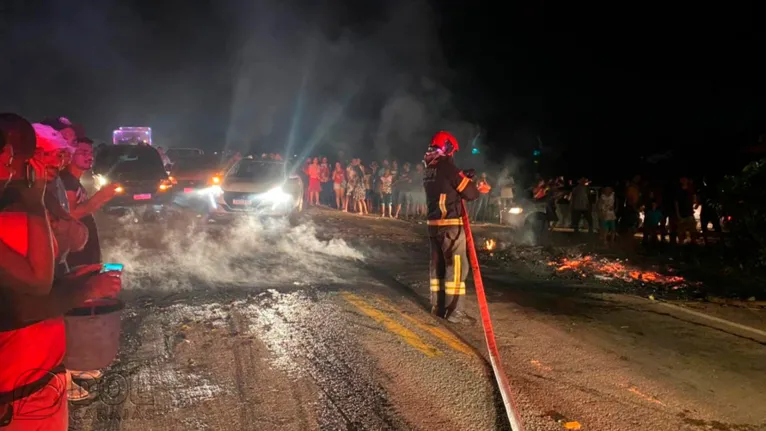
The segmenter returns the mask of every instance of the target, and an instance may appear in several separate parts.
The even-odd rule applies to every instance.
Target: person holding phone
[[[31,125],[20,117],[0,113],[0,184],[3,196],[0,208],[0,429],[7,431],[38,429],[61,431],[68,430],[68,411],[62,362],[66,344],[63,317],[64,313],[91,298],[115,297],[120,287],[118,273],[99,274],[101,265],[85,266],[54,280],[54,258],[58,251],[57,243],[50,227],[45,206],[43,202],[48,180],[45,166],[32,158],[39,139]],[[30,173],[21,178],[19,172]]]
[[[82,250],[68,253],[67,262],[70,267],[88,264],[96,264],[102,262],[97,225],[93,214],[111,200],[116,194],[116,190],[119,185],[114,183],[105,186],[89,197],[87,191],[80,181],[81,176],[92,169],[94,157],[93,148],[93,141],[88,138],[77,138],[77,143],[71,163],[61,172],[60,176],[66,191],[71,216],[84,224],[88,230],[88,240]]]
[[[88,233],[88,238],[83,248],[77,251],[70,251],[66,259],[67,265],[72,268],[82,265],[101,264],[102,258],[97,226],[93,213],[102,207],[116,195],[117,184],[108,184],[90,197],[80,181],[82,174],[92,169],[94,156],[93,151],[93,141],[86,137],[76,138],[75,150],[71,163],[59,174],[65,188],[71,217],[77,220],[87,227]],[[99,370],[68,370],[67,383],[70,400],[75,401],[89,398],[89,392],[72,380],[97,380],[103,375]]]

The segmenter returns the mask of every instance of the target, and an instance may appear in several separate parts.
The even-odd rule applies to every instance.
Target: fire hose
[[[466,238],[468,255],[471,265],[476,292],[482,319],[483,328],[491,364],[511,427],[513,431],[524,431],[523,425],[514,400],[508,379],[503,370],[491,320],[478,261],[478,258],[471,230],[467,211],[464,202],[461,202],[462,208],[462,217]]]

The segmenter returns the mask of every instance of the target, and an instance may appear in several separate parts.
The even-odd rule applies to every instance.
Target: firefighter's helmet
[[[433,137],[431,142],[430,147],[436,148],[445,155],[450,156],[455,152],[459,150],[458,143],[456,139],[451,133],[444,131],[438,131]]]

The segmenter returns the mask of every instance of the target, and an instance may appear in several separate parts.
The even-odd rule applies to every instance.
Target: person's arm
[[[67,198],[69,202],[70,210],[70,215],[75,219],[80,219],[85,216],[90,215],[102,207],[114,197],[116,189],[119,186],[116,184],[109,184],[98,191],[88,200],[80,204],[77,203],[76,191],[67,190]]]
[[[0,240],[0,280],[4,286],[12,291],[26,292],[33,295],[46,295],[50,291],[54,273],[53,235],[44,203],[44,197],[46,196],[47,178],[44,167],[37,160],[31,160],[30,163],[35,171],[37,179],[31,187],[19,187],[18,192],[18,199],[16,203],[27,215],[27,236],[28,249],[25,257],[18,253]]]
[[[463,200],[470,201],[476,200],[480,195],[480,194],[476,185],[466,174],[454,167],[454,171],[452,183],[456,190]]]
[[[0,241],[0,278],[4,287],[13,291],[36,296],[49,294],[52,285],[54,272],[54,263],[52,234],[44,208],[40,207],[27,215],[28,223],[28,242],[29,246],[26,258]]]
[[[90,265],[81,268],[78,274],[56,280],[49,294],[44,296],[34,296],[22,293],[15,293],[7,297],[11,302],[13,313],[11,325],[18,327],[33,322],[57,317],[82,304],[89,299],[116,296],[120,288],[120,282],[119,275],[108,273],[97,273],[101,265]],[[9,322],[3,319],[3,326],[8,326]]]

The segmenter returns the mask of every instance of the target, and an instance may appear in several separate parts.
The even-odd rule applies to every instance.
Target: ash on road
[[[433,430],[481,430],[510,429],[486,359],[481,323],[453,327],[427,314],[427,244],[424,225],[313,209],[297,227],[279,223],[249,224],[204,232],[185,222],[177,225],[127,225],[115,230],[104,224],[106,259],[126,263],[125,297],[129,305],[123,320],[123,339],[118,359],[90,389],[96,396],[91,403],[71,408],[73,430]],[[518,264],[488,267],[484,276],[504,368],[510,378],[527,430],[766,430],[766,340],[758,340],[600,285],[535,277]],[[478,318],[475,296],[470,288],[468,312]]]

